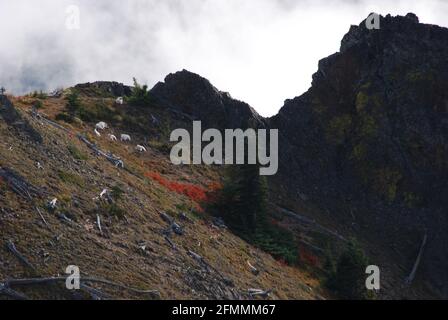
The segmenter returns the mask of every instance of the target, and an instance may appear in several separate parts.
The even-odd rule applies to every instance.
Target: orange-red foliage
[[[276,261],[283,267],[289,266],[288,265],[288,264],[285,259],[281,258],[277,258]]]
[[[319,258],[311,252],[308,250],[302,247],[299,247],[299,255],[300,261],[303,261],[304,263],[314,267],[318,267],[320,265]]]
[[[172,191],[177,193],[182,194],[188,197],[192,200],[198,202],[208,202],[210,199],[209,193],[221,187],[218,183],[213,183],[209,185],[209,189],[204,188],[193,184],[188,184],[176,182],[171,181],[163,177],[157,172],[148,172],[144,175],[156,181],[168,189]]]

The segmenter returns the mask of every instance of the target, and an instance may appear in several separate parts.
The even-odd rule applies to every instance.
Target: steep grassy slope
[[[206,191],[209,185],[220,181],[219,170],[208,167],[175,167],[170,163],[165,140],[167,129],[176,120],[174,115],[162,109],[148,109],[161,123],[145,131],[137,125],[145,120],[131,119],[132,107],[114,105],[114,99],[91,94],[80,99],[86,108],[92,110],[100,104],[116,117],[110,120],[111,129],[106,130],[100,138],[93,135],[93,123],[79,120],[71,124],[61,121],[57,122],[70,132],[65,131],[31,115],[31,109],[34,99],[27,97],[9,97],[22,117],[19,122],[27,121],[42,141],[35,141],[14,123],[7,123],[0,115],[0,167],[14,172],[40,191],[41,195],[32,195],[30,200],[15,193],[4,178],[0,183],[0,279],[63,275],[67,265],[79,265],[82,274],[107,279],[141,289],[159,290],[161,299],[177,298],[182,299],[228,299],[249,298],[247,288],[273,289],[272,299],[316,299],[327,295],[320,287],[319,281],[300,269],[286,266],[265,253],[247,244],[227,230],[214,227],[206,212],[201,211],[195,197],[162,185],[160,181],[175,182],[182,186],[194,186]],[[62,284],[16,288],[31,298],[73,298],[78,296],[67,291]],[[65,109],[66,100],[61,97],[43,99],[40,113],[52,120]],[[103,156],[96,153],[76,137],[81,132],[101,150],[113,153],[124,161],[125,169],[117,168]],[[158,298],[157,296],[137,294],[105,285],[92,285],[113,298]],[[184,229],[184,235],[169,234],[169,238],[176,247],[172,247],[165,238],[169,225],[161,217],[162,211],[171,214]],[[22,263],[5,246],[10,239],[34,267],[34,271]],[[131,134],[133,143],[112,142],[107,137],[106,132]],[[105,187],[110,191],[114,200],[112,205],[96,199]],[[188,254],[188,249],[201,255],[211,267],[207,269]],[[145,145],[149,152],[142,154],[135,153],[134,147],[137,143]],[[47,210],[47,202],[54,198],[58,199],[56,211]],[[262,272],[257,276],[250,272],[248,260]],[[189,219],[184,220],[178,215],[185,211]],[[97,215],[101,220],[102,233],[97,224]],[[161,175],[159,181],[152,178]]]

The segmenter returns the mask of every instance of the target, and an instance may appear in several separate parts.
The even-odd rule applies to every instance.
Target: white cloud
[[[362,1],[350,0],[343,1],[277,0],[146,0],[121,1],[105,0],[94,1],[88,0],[0,0],[0,28],[1,32],[0,61],[0,84],[19,94],[35,89],[49,89],[87,81],[110,80],[130,83],[133,76],[151,86],[163,79],[165,75],[185,68],[206,77],[221,90],[230,92],[234,97],[247,102],[263,115],[267,116],[275,114],[286,99],[299,95],[309,88],[312,74],[316,71],[318,60],[338,50],[342,38],[352,24],[357,24],[375,8],[382,14],[404,15],[408,12],[415,12],[422,22],[447,26],[448,5],[441,0],[415,1],[397,0]],[[81,30],[69,30],[65,29],[66,9],[70,5],[79,5]]]

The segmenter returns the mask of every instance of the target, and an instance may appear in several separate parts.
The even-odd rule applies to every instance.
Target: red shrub
[[[320,265],[319,258],[310,251],[302,247],[299,247],[299,255],[300,261],[304,262],[306,264],[314,267],[318,267]]]
[[[288,264],[285,259],[281,258],[277,258],[276,261],[283,267],[289,266],[288,265]]]
[[[172,191],[177,193],[182,194],[188,197],[192,200],[198,202],[208,202],[208,195],[211,191],[196,185],[192,184],[188,184],[176,182],[171,181],[163,177],[157,172],[148,172],[144,175],[156,181],[168,189]],[[219,184],[213,183],[208,187],[212,190],[219,187]]]

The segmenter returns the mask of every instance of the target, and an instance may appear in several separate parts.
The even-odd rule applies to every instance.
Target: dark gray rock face
[[[257,127],[263,125],[263,118],[258,115],[255,110],[245,103],[231,98],[228,93],[222,92],[215,88],[208,80],[188,71],[184,70],[173,74],[170,74],[166,77],[164,82],[160,82],[151,90],[150,94],[160,105],[175,109],[183,113],[191,115],[195,119],[201,119],[207,127],[224,128],[236,128]]]
[[[426,229],[429,237],[427,251],[421,267],[424,279],[430,281],[435,291],[444,296],[448,297],[448,227],[447,218],[448,198],[448,143],[448,29],[418,23],[418,18],[412,13],[404,17],[381,17],[380,30],[368,30],[363,22],[358,26],[352,26],[342,41],[340,52],[321,60],[310,90],[301,96],[287,101],[277,116],[270,119],[270,125],[281,129],[280,170],[277,180],[287,184],[290,191],[301,190],[329,211],[340,223],[348,228],[353,222],[348,212],[355,212],[361,229],[359,233],[381,234],[382,245],[403,248],[416,247]],[[402,263],[411,268],[413,258],[403,258]]]
[[[73,87],[78,90],[82,93],[88,96],[95,96],[102,95],[114,97],[125,96],[129,96],[132,92],[132,87],[124,85],[124,84],[116,82],[102,81],[96,81],[98,82],[79,84]]]

